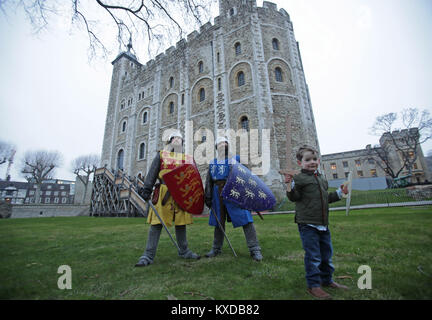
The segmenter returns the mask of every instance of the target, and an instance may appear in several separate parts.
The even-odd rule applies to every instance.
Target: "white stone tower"
[[[269,170],[261,177],[273,190],[280,200],[284,195],[284,186],[278,170],[296,167],[295,152],[300,145],[309,144],[319,149],[313,113],[301,60],[298,43],[295,38],[292,23],[286,11],[269,2],[264,2],[262,7],[257,7],[255,0],[219,0],[219,16],[214,18],[214,25],[208,23],[178,43],[145,64],[141,64],[129,50],[120,54],[113,62],[113,73],[106,122],[101,164],[114,169],[122,166],[129,176],[144,175],[157,150],[163,146],[163,132],[168,129],[179,129],[190,142],[195,137],[192,150],[202,143],[208,142],[208,129],[215,137],[219,129],[236,131],[243,128],[251,132],[256,128],[261,135],[266,129],[270,133],[269,142],[263,145],[260,140],[259,153],[266,148],[270,151]],[[204,180],[206,166],[201,164],[200,170]],[[188,133],[187,124],[193,124],[193,131]]]

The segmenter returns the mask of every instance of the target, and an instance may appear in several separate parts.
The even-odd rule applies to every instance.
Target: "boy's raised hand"
[[[278,172],[284,176],[285,180],[286,181],[284,181],[287,186],[287,191],[290,192],[291,190],[291,186],[293,179],[294,175],[298,173],[297,171],[293,170],[282,170]]]
[[[350,197],[351,190],[352,186],[352,172],[349,172],[347,181],[344,182],[340,187],[341,190],[343,194],[342,193],[343,198],[347,198]]]
[[[342,184],[340,187],[342,191],[344,194],[348,194],[349,193],[348,188],[348,184]]]

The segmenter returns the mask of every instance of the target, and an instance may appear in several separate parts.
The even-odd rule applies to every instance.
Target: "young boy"
[[[164,149],[156,154],[144,182],[144,187],[139,189],[139,193],[145,201],[149,201],[155,184],[157,180],[161,181],[158,200],[155,207],[165,224],[169,227],[174,223],[176,237],[180,251],[177,254],[184,259],[200,259],[200,256],[190,250],[188,246],[186,231],[186,226],[193,223],[192,215],[180,208],[173,198],[163,180],[163,175],[185,163],[186,156],[183,150],[183,137],[179,131],[175,131],[169,136],[168,141]],[[135,267],[144,267],[153,263],[156,253],[162,228],[162,223],[151,208],[148,215],[147,222],[151,225],[149,230],[146,248]]]
[[[332,275],[334,271],[334,267],[332,263],[332,246],[330,232],[328,225],[329,203],[337,201],[341,199],[343,193],[348,193],[347,188],[340,188],[336,191],[328,194],[328,183],[318,171],[320,160],[317,152],[314,148],[307,146],[302,146],[296,154],[297,162],[301,167],[301,173],[294,175],[291,173],[285,173],[285,182],[287,185],[287,195],[289,199],[295,203],[295,221],[298,225],[298,228],[305,253],[304,261],[308,291],[314,297],[322,299],[331,299],[331,296],[320,287],[323,286],[342,289],[348,289],[348,287],[338,284],[332,280]]]
[[[220,255],[224,239],[225,221],[232,222],[234,228],[242,226],[245,236],[247,245],[249,249],[252,259],[258,262],[263,259],[252,217],[251,212],[223,199],[221,193],[225,185],[231,169],[232,165],[240,161],[240,156],[230,154],[228,140],[224,137],[217,137],[215,145],[217,152],[217,157],[209,165],[209,169],[207,175],[205,187],[205,203],[211,211],[209,218],[209,225],[214,226],[214,239],[212,248],[205,256],[209,258]],[[217,215],[220,225],[215,217]]]

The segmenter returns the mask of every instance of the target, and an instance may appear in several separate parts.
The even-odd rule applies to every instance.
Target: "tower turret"
[[[241,11],[241,8],[245,6],[248,7],[256,7],[256,0],[219,0],[219,15],[222,16],[232,16],[236,14]]]

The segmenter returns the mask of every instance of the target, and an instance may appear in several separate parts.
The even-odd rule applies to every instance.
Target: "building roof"
[[[10,186],[12,186],[16,188],[17,189],[28,189],[30,184],[27,182],[23,182],[9,181],[3,180],[1,181],[0,182],[0,189],[5,189]]]
[[[365,154],[367,151],[367,149],[361,149],[357,150],[347,151],[335,153],[330,154],[322,155],[322,160],[332,159],[340,157],[341,158],[352,157],[360,155],[360,154],[365,155]]]
[[[11,186],[15,187],[17,189],[33,189],[35,183],[27,182],[23,182],[11,181],[1,180],[0,183],[0,189],[3,190]],[[41,190],[47,190],[47,186],[52,186],[56,187],[51,190],[60,190],[60,186],[64,187],[61,190],[65,191],[69,191],[71,189],[69,184],[63,183],[65,184],[53,183],[43,183],[41,186]]]
[[[138,61],[137,57],[131,52],[132,46],[132,38],[130,38],[127,47],[128,48],[126,52],[122,52],[113,60],[112,65],[122,57],[125,57],[133,62],[139,64],[137,65],[141,65]]]
[[[139,65],[141,65],[141,63],[139,63],[137,57],[129,51],[125,52],[121,52],[112,62],[112,64],[115,64],[120,58],[125,57],[135,63]]]

